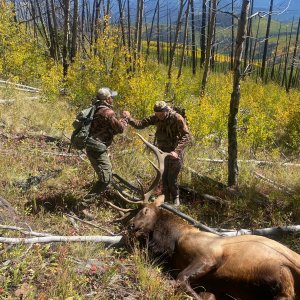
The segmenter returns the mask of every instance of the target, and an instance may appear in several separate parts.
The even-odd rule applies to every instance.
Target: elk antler
[[[148,203],[150,198],[158,184],[161,178],[164,171],[164,161],[166,157],[171,154],[160,151],[156,146],[155,146],[144,139],[141,135],[137,134],[146,145],[153,151],[157,158],[158,162],[158,168],[152,161],[148,160],[152,165],[156,171],[156,175],[154,180],[151,184],[145,194],[142,184],[139,181],[140,190],[136,187],[131,184],[118,175],[113,173],[113,177],[117,179],[116,180],[120,182],[121,187],[112,179],[112,184],[116,189],[119,195],[125,202],[133,204],[139,204]],[[134,209],[130,208],[128,209],[120,207],[114,204],[109,201],[104,201],[109,205],[120,212],[126,213],[121,220],[127,217]],[[122,186],[126,188],[135,192],[140,191],[142,198],[142,200],[136,197],[132,196],[125,192]]]
[[[137,134],[146,145],[153,151],[157,158],[158,162],[158,166],[157,168],[151,160],[150,162],[155,169],[157,173],[155,178],[148,190],[143,196],[143,202],[147,203],[152,195],[160,180],[164,171],[164,161],[166,157],[170,155],[169,153],[163,152],[155,146],[146,140],[139,134]]]

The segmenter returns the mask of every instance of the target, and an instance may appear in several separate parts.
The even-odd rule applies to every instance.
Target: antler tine
[[[144,202],[142,201],[134,201],[126,198],[121,192],[117,191],[118,194],[122,199],[123,200],[128,203],[133,204],[141,204]]]
[[[106,201],[104,202],[110,205],[110,206],[119,211],[124,212],[129,212],[135,210],[130,208],[129,209],[125,209],[117,206],[110,202],[110,201]]]
[[[158,162],[158,167],[161,173],[162,174],[163,174],[164,168],[164,161],[166,157],[170,155],[170,153],[167,153],[162,151],[152,144],[146,140],[139,134],[137,132],[137,134],[146,145],[153,151],[157,158]]]
[[[149,200],[154,190],[158,184],[161,178],[162,174],[158,168],[152,161],[148,159],[148,160],[152,165],[155,169],[157,174],[154,180],[150,186],[147,193],[144,194],[144,202],[149,202]]]
[[[130,195],[121,188],[113,181],[112,182],[113,187],[117,190],[117,192],[123,196],[123,197],[127,199],[127,201],[132,201],[132,203],[137,203],[141,200],[140,199],[134,196]]]
[[[157,174],[147,193],[145,194],[144,195],[144,202],[149,202],[149,198],[150,198],[156,186],[157,186],[164,171],[164,159],[171,154],[163,152],[162,151],[152,144],[146,140],[139,134],[137,134],[146,145],[153,151],[157,158],[158,162],[158,167],[157,167],[150,161],[151,163],[154,167],[157,172]]]

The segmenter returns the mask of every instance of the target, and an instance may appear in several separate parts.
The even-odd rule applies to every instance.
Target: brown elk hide
[[[222,237],[209,233],[200,231],[169,212],[159,207],[161,199],[150,204],[146,204],[130,222],[130,233],[137,237],[150,237],[154,252],[167,254],[174,268],[178,270],[177,282],[186,289],[188,293],[197,299],[215,299],[213,295],[218,299],[226,299],[227,295],[244,300],[258,300],[279,299],[283,300],[300,299],[300,255],[279,243],[268,238],[254,235],[250,236]],[[192,285],[203,286],[206,292],[198,294],[192,289]]]

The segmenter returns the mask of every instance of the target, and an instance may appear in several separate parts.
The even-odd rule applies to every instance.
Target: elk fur
[[[300,255],[281,244],[268,238],[254,235],[250,236],[221,237],[211,233],[200,231],[171,213],[159,207],[163,200],[160,198],[153,202],[145,205],[130,222],[129,229],[132,235],[136,237],[150,237],[154,252],[168,255],[173,268],[178,269],[177,283],[196,299],[232,299],[251,300],[300,300]],[[205,292],[198,293],[191,287],[195,285],[204,287]]]

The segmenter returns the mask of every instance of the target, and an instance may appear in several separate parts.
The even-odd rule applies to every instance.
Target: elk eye
[[[130,224],[129,229],[132,230],[136,227],[135,226],[132,222],[132,224]]]

